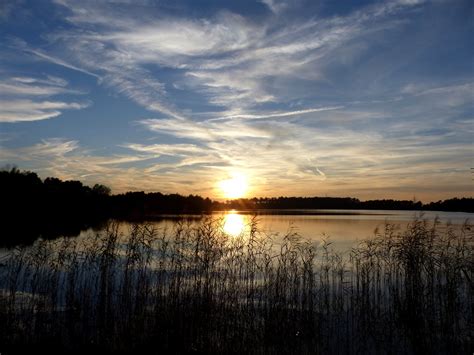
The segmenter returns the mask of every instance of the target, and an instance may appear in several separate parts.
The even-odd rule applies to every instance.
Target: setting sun
[[[224,180],[219,183],[220,190],[221,188],[222,193],[225,198],[239,198],[244,196],[247,191],[248,187],[247,179],[244,175],[240,174],[233,174],[232,178]]]

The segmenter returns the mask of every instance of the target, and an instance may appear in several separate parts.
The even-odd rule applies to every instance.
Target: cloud
[[[239,114],[229,115],[214,119],[210,119],[209,121],[220,120],[224,120],[237,118],[246,119],[255,119],[274,118],[294,116],[317,112],[335,110],[343,108],[343,106],[336,106],[334,107],[325,107],[315,108],[300,110],[281,112],[266,113],[256,114]]]
[[[34,102],[30,100],[10,100],[8,101],[0,101],[0,122],[15,122],[34,121],[47,119],[59,116],[62,112],[58,110],[75,109],[82,109],[88,107],[89,103],[70,103],[50,101]]]
[[[156,155],[156,156],[167,155],[186,156],[198,153],[202,154],[206,152],[203,148],[193,144],[154,144],[150,145],[136,144],[125,144],[124,147],[131,149],[138,152]]]
[[[134,60],[145,62],[161,60],[163,64],[174,66],[171,61],[182,56],[204,56],[220,54],[246,48],[259,35],[252,31],[260,29],[249,26],[240,16],[227,14],[221,16],[220,20],[214,23],[206,20],[164,19],[153,23],[137,26],[135,30],[131,31],[127,28],[122,28],[105,35],[97,36],[96,40],[103,42],[113,43],[119,48],[127,49],[133,56]]]
[[[141,85],[144,78],[150,78],[151,74],[145,67],[150,64],[181,71],[188,88],[205,92],[211,104],[243,108],[247,108],[259,103],[276,101],[275,96],[265,84],[265,78],[281,76],[300,77],[302,71],[312,72],[311,76],[319,76],[314,69],[314,60],[328,55],[333,47],[338,47],[361,32],[361,24],[382,16],[373,11],[363,21],[362,16],[354,16],[346,19],[307,21],[289,28],[280,29],[274,24],[256,24],[235,14],[221,13],[210,19],[202,20],[166,17],[154,19],[147,16],[140,18],[119,16],[120,20],[115,21],[114,8],[101,5],[84,6],[75,2],[60,1],[75,15],[68,18],[74,25],[93,24],[101,27],[101,33],[68,32],[56,35],[56,39],[73,53],[82,66],[106,72],[107,77],[104,81],[145,107],[174,117],[181,116],[169,103],[160,81],[153,80],[154,85]]]
[[[63,85],[51,85],[51,82],[46,81],[36,80],[33,78],[19,77],[21,78],[14,78],[0,82],[0,94],[7,96],[22,95],[29,96],[51,96],[61,94],[81,94],[77,91],[65,89]],[[35,86],[35,83],[40,84]]]
[[[23,51],[33,54],[38,57],[49,62],[53,63],[66,68],[86,74],[95,77],[100,80],[100,76],[89,71],[78,67],[71,64],[59,58],[53,57],[55,56],[48,55],[37,50],[31,49],[25,47]]]
[[[78,141],[67,141],[62,139],[56,138],[51,139],[46,139],[39,143],[33,146],[22,149],[21,152],[31,156],[38,157],[44,157],[48,158],[53,157],[63,157],[67,154],[72,152],[78,149]]]
[[[59,116],[65,110],[76,110],[83,109],[90,106],[90,102],[77,102],[53,101],[45,98],[52,96],[69,94],[82,94],[82,92],[74,90],[67,89],[68,82],[61,78],[50,76],[45,78],[27,77],[13,77],[4,79],[0,81],[0,93],[4,99],[0,100],[0,122],[6,122],[10,123],[19,122],[35,121],[53,118]]]
[[[146,189],[216,194],[214,186],[234,170],[246,173],[254,185],[253,192],[263,195],[284,192],[291,194],[341,194],[362,191],[369,196],[369,186],[378,191],[384,188],[400,191],[396,186],[405,186],[413,191],[429,182],[438,187],[463,182],[463,167],[469,165],[472,124],[472,75],[464,74],[452,79],[438,64],[430,67],[442,51],[452,51],[444,39],[452,30],[429,14],[440,10],[428,2],[411,0],[380,2],[326,16],[312,8],[297,8],[299,3],[270,0],[260,1],[271,11],[242,15],[221,9],[197,12],[183,5],[182,11],[171,10],[161,3],[141,2],[139,7],[129,2],[55,0],[67,24],[44,35],[45,45],[19,45],[20,50],[42,60],[97,78],[99,85],[130,100],[150,112],[133,117],[139,130],[145,127],[148,140],[118,141],[114,149],[127,152],[108,157],[98,156],[79,147],[44,163],[51,172],[88,177],[106,175],[118,190],[140,186]],[[30,120],[54,117],[67,110],[85,108],[88,103],[63,99],[64,95],[79,95],[61,78],[16,76],[0,82],[0,92],[8,94],[0,120]],[[452,72],[463,65],[459,59],[452,67]],[[448,22],[450,14],[443,12],[442,17]],[[46,141],[59,147],[62,143]]]
[[[233,138],[265,138],[270,136],[263,130],[234,121],[228,121],[224,123],[218,122],[196,122],[187,120],[165,119],[146,119],[139,122],[152,131],[169,134],[176,137],[194,139],[200,141],[212,141]]]
[[[287,7],[287,5],[284,1],[274,0],[261,0],[261,3],[265,4],[273,13],[277,14],[279,13]]]

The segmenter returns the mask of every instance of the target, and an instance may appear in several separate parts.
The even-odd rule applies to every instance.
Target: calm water
[[[242,211],[233,211],[214,213],[211,217],[221,221],[223,230],[232,237],[248,230],[251,219],[256,218],[258,222],[258,230],[277,240],[290,231],[296,232],[304,238],[319,242],[324,235],[328,236],[337,250],[349,249],[359,241],[372,237],[376,228],[383,228],[385,223],[393,223],[399,226],[402,230],[417,216],[432,222],[437,216],[443,224],[450,223],[455,226],[461,226],[467,220],[474,222],[474,214],[470,213],[448,212],[434,212],[404,211],[360,210],[284,210],[276,214],[270,211],[260,211],[257,215]],[[172,229],[177,220],[183,219],[183,216],[165,215],[162,220],[150,222],[160,229]],[[207,217],[195,216],[185,216],[184,219],[191,224],[197,223]],[[122,231],[126,233],[131,224],[124,222],[121,226]],[[86,237],[92,231],[84,231],[80,237]]]

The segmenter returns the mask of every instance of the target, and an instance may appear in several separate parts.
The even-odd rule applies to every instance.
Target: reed
[[[273,354],[278,353],[473,353],[473,290],[474,250],[472,225],[466,222],[460,229],[434,221],[414,219],[404,231],[389,224],[345,254],[334,251],[328,237],[316,243],[301,239],[292,229],[283,237],[268,236],[258,230],[258,220],[252,219],[245,233],[232,238],[223,231],[222,220],[209,218],[198,225],[179,221],[172,229],[159,230],[148,224],[136,224],[126,233],[121,232],[118,224],[112,221],[104,231],[84,239],[65,238],[54,241],[38,241],[32,246],[12,250],[0,271],[0,314],[2,354],[43,349],[50,351],[82,353],[91,350],[106,352],[137,352],[146,348],[162,353],[200,352]]]

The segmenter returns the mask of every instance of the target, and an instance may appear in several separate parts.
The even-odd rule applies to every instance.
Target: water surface
[[[222,228],[230,237],[234,237],[249,230],[251,221],[256,220],[259,232],[273,238],[277,241],[287,233],[296,233],[303,238],[318,242],[323,238],[329,238],[335,248],[341,250],[349,249],[360,241],[372,237],[377,229],[383,229],[386,223],[395,224],[402,230],[417,217],[432,223],[438,217],[441,229],[448,223],[456,227],[460,227],[467,221],[473,222],[474,213],[426,211],[370,210],[276,210],[246,211],[233,211],[217,212],[209,216],[185,215],[162,215],[149,222],[159,230],[172,230],[177,221],[184,221],[191,224],[196,224],[206,218],[212,218],[221,221]],[[121,229],[125,233],[132,224],[128,222],[121,222]],[[88,230],[81,233],[84,238],[92,231]]]

